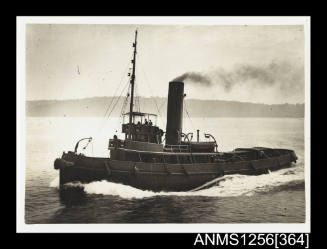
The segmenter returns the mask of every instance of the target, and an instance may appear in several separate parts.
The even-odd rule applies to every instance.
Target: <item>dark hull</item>
[[[291,153],[287,153],[276,157],[266,159],[232,162],[201,163],[193,164],[173,164],[151,163],[111,160],[110,158],[106,158],[88,157],[71,153],[63,155],[60,162],[57,162],[57,167],[60,171],[60,185],[70,182],[78,181],[85,183],[95,181],[106,180],[110,182],[120,183],[132,186],[140,189],[156,191],[187,191],[198,187],[218,177],[231,174],[257,175],[266,173],[283,168],[290,167],[293,160]]]

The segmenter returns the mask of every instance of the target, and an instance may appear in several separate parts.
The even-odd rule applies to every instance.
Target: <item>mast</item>
[[[136,61],[136,57],[137,39],[137,29],[135,32],[135,41],[133,44],[134,50],[133,54],[133,58],[132,62],[133,66],[132,74],[130,82],[131,86],[131,92],[130,107],[129,122],[129,126],[128,139],[131,139],[131,132],[132,122],[133,110],[134,92],[135,75]]]

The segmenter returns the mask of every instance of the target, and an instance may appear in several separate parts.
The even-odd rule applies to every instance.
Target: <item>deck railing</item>
[[[189,152],[189,145],[165,145],[164,150],[164,151],[177,152]]]

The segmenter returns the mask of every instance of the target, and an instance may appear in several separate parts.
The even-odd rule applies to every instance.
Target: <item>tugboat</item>
[[[98,157],[90,157],[76,152],[81,141],[86,140],[90,142],[92,138],[83,138],[76,143],[74,151],[63,152],[62,157],[54,160],[54,168],[60,171],[60,188],[66,183],[78,181],[84,183],[103,180],[127,185],[144,190],[159,191],[195,191],[215,184],[220,177],[231,174],[258,175],[283,168],[291,167],[292,163],[296,163],[297,157],[293,150],[260,147],[246,148],[237,148],[230,152],[220,152],[215,138],[210,134],[204,134],[209,141],[200,141],[198,129],[196,136],[196,141],[193,141],[193,133],[184,134],[182,130],[183,115],[184,83],[175,81],[169,82],[166,131],[149,121],[158,118],[155,114],[133,111],[137,42],[137,29],[133,46],[132,74],[130,76],[130,105],[129,112],[123,115],[125,121],[128,116],[128,122],[123,122],[122,131],[125,135],[125,139],[118,139],[116,135],[109,141],[109,156],[104,158]]]

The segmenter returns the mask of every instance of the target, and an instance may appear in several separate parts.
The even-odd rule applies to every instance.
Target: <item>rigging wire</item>
[[[189,112],[188,113],[186,102],[184,98],[183,103],[184,101],[185,111],[189,119],[193,130],[194,130],[194,128],[192,120],[190,117]]]
[[[115,97],[118,90],[121,85],[122,82],[124,78],[125,75],[126,77],[126,73],[128,69],[130,63],[128,63],[124,71],[124,73],[115,91],[113,95],[113,98],[112,98],[110,103],[107,109],[106,110],[105,115],[104,113],[104,117],[106,117],[107,113],[111,106],[113,102]]]
[[[135,81],[134,83],[135,89],[134,88],[135,92],[135,99],[133,104],[135,104],[135,108],[139,113],[141,109],[140,106],[140,95],[138,93],[138,83],[137,85]],[[138,70],[137,67],[136,70]]]
[[[121,111],[120,117],[122,117],[125,112],[126,107],[127,105],[130,94],[129,93],[131,85],[129,85],[127,92],[127,94],[122,106]]]
[[[139,112],[141,112],[140,97],[140,95],[137,95],[138,111]],[[137,87],[137,83],[136,85],[136,89],[139,89]]]
[[[118,103],[120,99],[120,97],[123,95],[123,91],[124,93],[127,86],[128,86],[130,82],[128,81],[130,80],[128,80],[126,85],[125,85],[116,101],[116,102],[112,108],[110,112],[111,113],[109,113],[107,118],[109,119],[110,116],[113,111]]]
[[[120,127],[118,126],[124,123],[124,113],[126,113],[126,111],[125,110],[128,103],[128,100],[130,96],[130,95],[129,91],[130,93],[131,84],[129,84],[129,85],[126,96],[123,102],[121,109],[119,118],[117,120],[117,127]],[[117,130],[116,131],[117,133]]]
[[[127,71],[131,69],[129,68],[130,64],[130,59],[126,66],[124,70],[124,72],[115,90],[112,98],[111,99],[110,103],[107,107],[104,116],[103,114],[103,119],[96,130],[96,134],[94,138],[95,139],[98,135],[100,131],[101,129],[102,131],[103,126],[106,121],[105,119],[110,108],[120,87],[121,87],[121,83],[123,82],[124,77],[126,77]]]
[[[116,100],[116,101],[112,108],[107,117],[108,120],[110,116],[118,103],[122,95],[126,88],[129,84],[130,83],[129,80],[128,80],[126,85],[124,87],[119,96]],[[100,131],[103,129],[105,122],[103,122],[101,127],[98,131],[96,135],[97,136],[98,136]]]
[[[102,129],[103,125],[104,121],[105,123],[105,118],[115,98],[116,94],[120,87],[123,80],[126,75],[126,73],[130,64],[130,62],[128,62],[125,68],[124,73],[120,80],[119,84],[117,86],[111,99],[110,103],[107,107],[105,113],[102,118],[103,118],[102,121],[99,125],[97,129],[96,130],[96,137],[95,135],[94,140],[97,136],[99,132]]]
[[[164,105],[165,104],[166,104],[168,99],[166,97],[160,106],[159,108],[159,112]]]
[[[138,60],[140,63],[142,72],[143,72],[145,79],[146,82],[150,90],[151,95],[154,96],[153,93],[152,89],[148,81],[147,77],[143,68],[143,64],[141,59],[140,59],[138,55],[137,56]],[[155,101],[155,106],[156,106],[159,117],[163,117],[162,116],[160,112],[160,108],[159,110],[157,102],[155,98],[156,97],[153,97],[154,103]],[[163,122],[161,118],[160,119],[160,120],[163,127]]]

